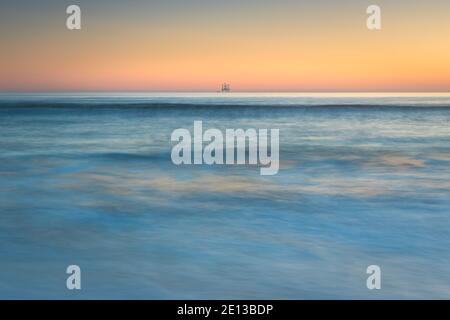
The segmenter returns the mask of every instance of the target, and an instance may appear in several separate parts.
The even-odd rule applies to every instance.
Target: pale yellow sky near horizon
[[[371,31],[366,28],[366,7],[374,1],[342,1],[342,7],[330,1],[313,2],[282,0],[275,4],[264,1],[258,6],[253,0],[241,6],[233,1],[228,5],[203,4],[202,0],[196,0],[197,10],[171,0],[172,7],[159,6],[145,14],[146,5],[141,1],[131,1],[129,7],[92,5],[79,0],[82,11],[82,30],[70,31],[65,28],[65,5],[48,3],[49,12],[27,8],[20,10],[12,4],[2,9],[2,13],[12,14],[0,23],[1,50],[0,69],[0,91],[216,91],[222,82],[229,82],[235,91],[450,91],[450,2],[435,0],[392,3],[388,1],[376,1],[382,9],[382,31]]]

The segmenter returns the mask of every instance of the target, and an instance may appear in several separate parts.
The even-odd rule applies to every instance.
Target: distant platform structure
[[[223,83],[221,87],[220,93],[221,92],[230,92],[231,90],[231,88],[229,84],[227,83]]]

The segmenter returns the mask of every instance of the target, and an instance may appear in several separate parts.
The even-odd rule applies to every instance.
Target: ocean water
[[[279,94],[120,94],[0,95],[0,298],[117,299],[383,299],[450,298],[450,96],[367,95],[351,96]],[[280,172],[274,176],[260,176],[258,166],[218,166],[196,165],[175,166],[171,161],[171,132],[178,128],[192,129],[194,120],[202,120],[204,128],[280,128]],[[82,269],[82,290],[66,290],[66,267],[74,263]],[[378,264],[382,272],[382,290],[367,290],[366,267]]]

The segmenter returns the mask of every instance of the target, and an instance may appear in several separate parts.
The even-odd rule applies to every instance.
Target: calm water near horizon
[[[391,94],[385,96],[283,94],[178,94],[154,93],[147,94],[0,94],[0,298],[250,299],[321,299],[450,298],[450,96]],[[174,166],[171,161],[171,132],[178,128],[192,129],[194,120],[202,120],[204,128],[280,128],[280,172],[274,176],[260,176],[258,167],[250,166]],[[74,293],[65,289],[66,266],[78,264],[82,271],[82,290]],[[366,267],[374,264],[382,268],[382,290],[370,291],[366,288]]]

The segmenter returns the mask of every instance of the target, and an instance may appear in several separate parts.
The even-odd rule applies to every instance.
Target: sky
[[[69,91],[215,91],[224,82],[230,83],[234,91],[355,92],[450,92],[450,0],[341,0],[276,0],[131,0],[127,1],[111,0],[82,1],[60,0],[2,0],[0,4],[0,92]],[[382,30],[371,31],[366,28],[366,8],[372,4],[380,5],[382,15]],[[82,30],[67,30],[66,25],[66,7],[72,4],[80,5]]]

